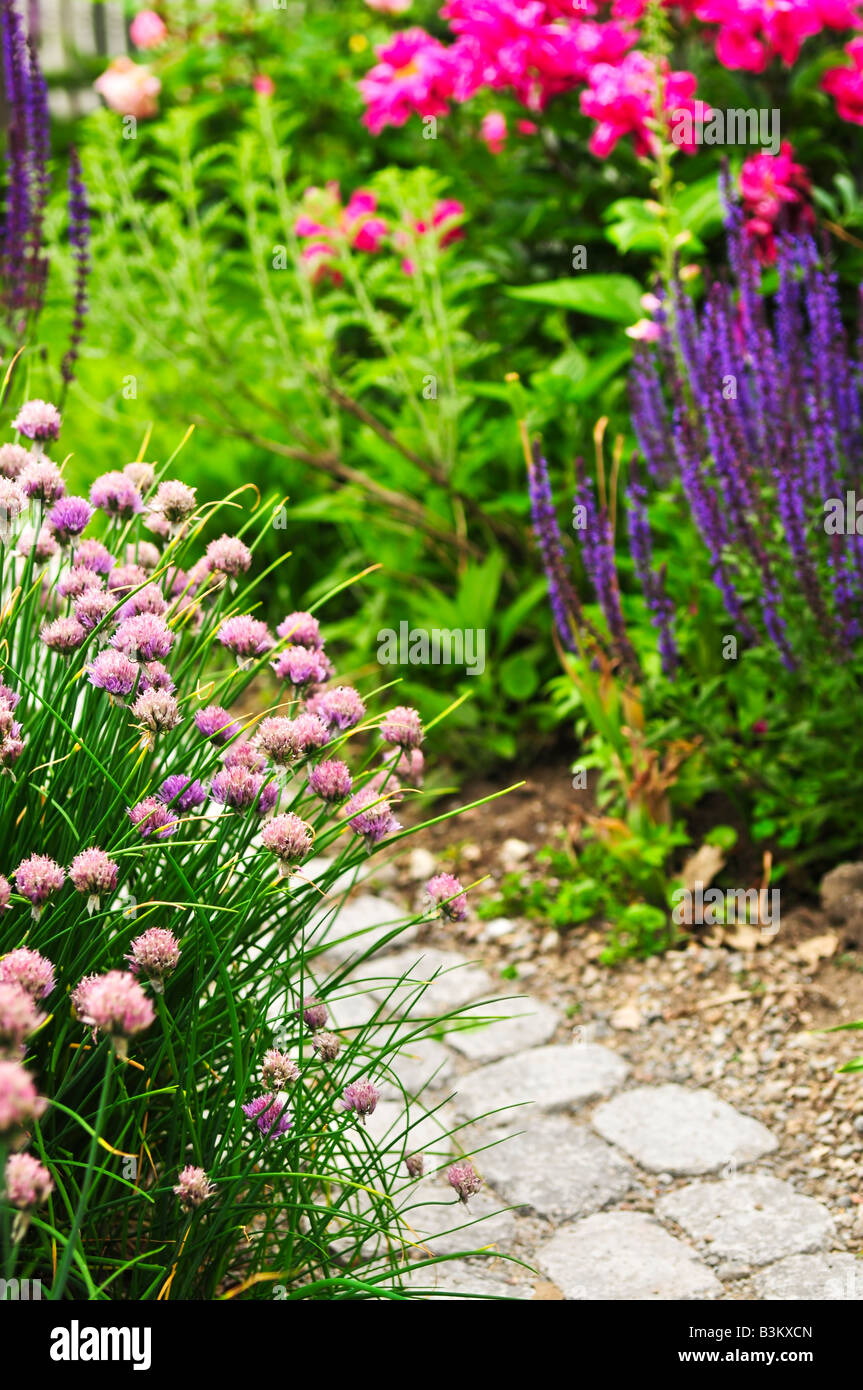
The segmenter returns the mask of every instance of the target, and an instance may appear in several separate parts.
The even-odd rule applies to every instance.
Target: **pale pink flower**
[[[155,116],[158,111],[158,95],[161,89],[161,80],[145,65],[138,65],[125,55],[115,59],[93,84],[94,88],[103,98],[108,107],[122,115],[141,119]]]
[[[167,28],[163,20],[155,11],[146,9],[138,12],[132,20],[129,31],[132,42],[138,49],[149,49],[159,47],[163,42],[167,33]]]

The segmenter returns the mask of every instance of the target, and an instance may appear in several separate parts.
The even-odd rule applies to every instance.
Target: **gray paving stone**
[[[623,1083],[628,1071],[627,1063],[615,1053],[600,1045],[581,1043],[541,1046],[478,1069],[465,1079],[454,1099],[460,1114],[475,1118],[497,1110],[492,1123],[511,1130],[530,1124],[537,1111],[548,1113],[573,1111],[588,1101],[610,1093]],[[519,1107],[502,1113],[502,1107]],[[518,1104],[529,1101],[529,1106]]]
[[[313,918],[306,932],[306,942],[315,946],[325,946],[327,956],[339,962],[343,962],[374,947],[383,946],[388,936],[397,929],[407,914],[395,904],[383,898],[367,893],[360,893],[343,904],[333,916],[333,906],[324,909]],[[386,944],[390,951],[410,942],[416,935],[417,925],[409,925],[402,928],[398,935]]]
[[[412,1251],[413,1259],[423,1259],[433,1255],[453,1255],[468,1251],[487,1250],[509,1255],[515,1236],[518,1217],[501,1200],[485,1189],[472,1197],[467,1205],[458,1201],[446,1182],[445,1171],[419,1181],[401,1203],[402,1229],[406,1241],[415,1242],[416,1248]]]
[[[454,1260],[409,1271],[404,1278],[404,1285],[413,1291],[415,1296],[427,1292],[429,1299],[446,1301],[479,1297],[483,1299],[530,1300],[534,1298],[534,1287],[529,1281],[530,1275],[519,1265],[510,1266],[513,1272],[508,1278],[505,1272],[490,1272],[483,1261],[472,1260],[463,1262]],[[497,1268],[506,1271],[506,1266],[498,1262]]]
[[[456,1011],[482,996],[494,993],[494,981],[484,969],[456,953],[426,947],[376,958],[360,967],[363,987],[380,1000],[385,1000],[388,1012],[410,1015],[415,1018],[430,1018]],[[429,982],[426,989],[420,992],[421,982]],[[396,984],[403,976],[406,980],[403,985]]]
[[[847,1252],[827,1254],[806,1254],[790,1256],[760,1271],[752,1283],[758,1297],[764,1300],[784,1301],[801,1300],[863,1301],[863,1263]]]
[[[723,1293],[723,1286],[687,1245],[673,1238],[647,1214],[632,1212],[614,1212],[595,1214],[560,1231],[537,1250],[536,1265],[560,1288],[566,1300],[626,1301],[712,1299]]]
[[[454,1058],[449,1050],[435,1039],[424,1038],[406,1041],[392,1057],[390,1066],[409,1097],[416,1097],[428,1092],[436,1092],[448,1086],[455,1068]],[[382,1087],[382,1093],[391,1098],[399,1098],[401,1093],[393,1082],[386,1081]]]
[[[442,1106],[430,1112],[417,1102],[405,1107],[397,1101],[384,1099],[379,1102],[373,1114],[367,1117],[365,1131],[387,1155],[387,1167],[394,1158],[400,1161],[407,1154],[422,1152],[427,1155],[430,1167],[443,1162],[453,1153],[456,1146],[449,1131],[458,1129],[458,1120],[450,1106]],[[361,1146],[363,1137],[357,1135],[357,1143]]]
[[[765,1173],[734,1175],[719,1182],[695,1183],[665,1196],[656,1203],[657,1216],[673,1220],[707,1251],[726,1262],[724,1273],[729,1276],[791,1255],[823,1249],[833,1236],[833,1221],[827,1209],[813,1198],[796,1193],[790,1184]]]
[[[519,998],[479,1004],[470,1009],[470,1017],[492,1020],[482,1026],[455,1030],[446,1035],[447,1043],[470,1061],[477,1063],[489,1063],[522,1051],[548,1043],[560,1024],[560,1015],[556,1010],[539,1000]]]
[[[609,1202],[624,1197],[638,1182],[637,1172],[627,1160],[595,1135],[589,1128],[562,1116],[545,1117],[537,1115],[528,1125],[524,1133],[506,1137],[500,1143],[474,1152],[473,1163],[485,1181],[508,1202],[522,1211],[542,1217],[556,1224],[594,1212]]]
[[[748,1163],[777,1149],[777,1139],[759,1122],[739,1112],[711,1092],[670,1084],[656,1087],[643,1086],[616,1097],[597,1108],[592,1122],[603,1137],[621,1147],[642,1166],[652,1172],[684,1176],[717,1172],[729,1163]]]

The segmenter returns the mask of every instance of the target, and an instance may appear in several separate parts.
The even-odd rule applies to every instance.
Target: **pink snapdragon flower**
[[[378,134],[388,125],[403,126],[413,114],[438,117],[446,114],[455,86],[455,68],[451,51],[421,28],[414,27],[395,35],[375,51],[379,61],[357,85],[367,105],[363,120],[372,134]]]
[[[483,117],[480,127],[480,135],[492,155],[500,155],[504,150],[507,138],[507,125],[506,118],[501,111],[491,111]]]
[[[590,151],[601,158],[607,158],[621,138],[633,135],[636,154],[643,156],[656,150],[656,137],[647,124],[654,118],[657,75],[654,62],[641,51],[629,52],[617,68],[601,62],[590,70],[588,87],[580,97],[582,112],[598,121],[589,141]],[[666,113],[689,112],[694,121],[708,119],[712,109],[694,99],[697,78],[686,71],[671,71],[664,74],[664,109]],[[680,147],[690,152],[695,148],[693,141],[682,141]]]
[[[823,74],[821,88],[835,99],[838,115],[845,121],[863,125],[863,37],[851,40],[845,47],[845,52],[851,60],[852,67],[845,66],[830,68]]]
[[[380,250],[388,233],[387,222],[377,214],[377,195],[369,189],[358,189],[351,196],[347,204],[343,206],[338,185],[330,182],[324,190],[313,186],[306,189],[303,196],[303,209],[296,220],[294,230],[304,244],[301,255],[315,283],[326,277],[337,283],[342,283],[342,277],[335,265],[341,247],[346,246],[362,252],[375,253]]]
[[[776,257],[775,235],[777,231],[795,232],[814,226],[814,216],[810,202],[811,184],[803,166],[793,160],[791,143],[783,141],[777,156],[763,150],[751,156],[744,163],[739,177],[744,210],[749,214],[744,230],[754,243],[759,259],[765,264],[772,264]]]
[[[797,61],[803,43],[826,27],[837,29],[856,27],[859,23],[858,5],[852,0],[702,0],[695,8],[696,17],[706,23],[717,24],[716,55],[724,67],[760,73],[777,57],[788,66]]]
[[[115,59],[93,84],[94,88],[103,98],[108,107],[122,115],[141,119],[155,116],[158,111],[158,95],[161,89],[161,80],[153,74],[148,66],[136,64],[128,57],[122,56]]]

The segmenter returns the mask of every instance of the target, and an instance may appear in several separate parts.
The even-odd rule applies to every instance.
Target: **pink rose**
[[[123,115],[144,118],[156,115],[158,110],[157,98],[161,88],[161,82],[147,66],[136,64],[126,56],[115,59],[101,76],[93,84],[94,88],[103,98],[109,108]]]
[[[164,40],[167,32],[166,25],[160,16],[154,10],[142,10],[136,14],[130,26],[130,36],[133,43],[138,49],[149,49],[158,47]]]

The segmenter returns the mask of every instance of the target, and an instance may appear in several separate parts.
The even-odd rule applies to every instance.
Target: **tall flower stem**
[[[95,1124],[91,1137],[86,1168],[75,1213],[71,1225],[68,1238],[51,1293],[51,1301],[60,1301],[65,1289],[84,1217],[93,1180],[97,1149],[105,1116],[113,1069],[113,1047],[108,1043],[105,1067],[99,1099]]]

